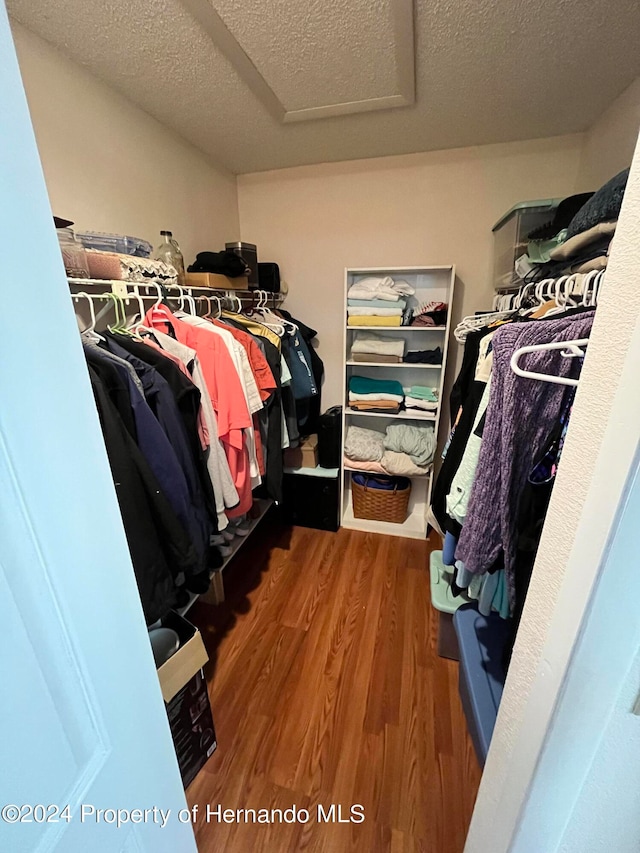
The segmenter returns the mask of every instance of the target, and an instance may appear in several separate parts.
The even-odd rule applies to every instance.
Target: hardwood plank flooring
[[[273,511],[225,572],[227,602],[215,608],[198,602],[190,616],[200,628],[211,659],[206,670],[219,747],[187,790],[189,805],[198,804],[200,816],[195,828],[199,853],[289,853],[462,853],[480,776],[458,696],[456,663],[437,657],[437,615],[431,607],[429,592],[428,542],[343,530],[336,533],[283,527]],[[207,805],[226,809],[297,808],[310,811],[309,823],[227,823],[203,820]],[[318,823],[317,804],[328,810],[334,802],[348,818],[351,804],[363,804],[364,823]]]

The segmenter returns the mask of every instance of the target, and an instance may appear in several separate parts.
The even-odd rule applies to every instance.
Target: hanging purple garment
[[[466,520],[456,550],[456,558],[464,563],[466,569],[475,574],[487,572],[504,550],[504,564],[510,603],[514,605],[514,588],[513,577],[516,548],[516,525],[518,502],[528,475],[561,411],[567,387],[517,376],[510,368],[510,360],[514,351],[520,347],[564,340],[588,338],[595,312],[584,312],[571,316],[507,325],[498,330],[493,338],[493,362],[490,398],[477,470],[471,493]],[[525,370],[568,377],[578,375],[582,360],[562,357],[560,350],[530,353],[520,359],[520,364]]]

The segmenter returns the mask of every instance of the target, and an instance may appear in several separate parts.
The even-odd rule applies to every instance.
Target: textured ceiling
[[[287,4],[273,0],[194,0],[52,0],[42,5],[29,0],[8,0],[11,15],[235,173],[241,173],[310,163],[369,157],[558,135],[586,129],[640,72],[640,4],[635,0],[486,0],[415,0],[415,101],[412,105],[413,64],[411,27],[406,0],[291,0]],[[337,105],[342,115],[318,119],[325,106]]]

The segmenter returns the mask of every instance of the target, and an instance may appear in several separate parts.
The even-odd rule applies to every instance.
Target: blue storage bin
[[[480,765],[484,766],[495,724],[506,675],[502,662],[503,651],[509,634],[509,623],[494,612],[490,617],[484,617],[478,612],[476,604],[465,604],[457,609],[453,616],[453,622],[458,640],[460,660],[459,675],[459,691],[469,730]]]

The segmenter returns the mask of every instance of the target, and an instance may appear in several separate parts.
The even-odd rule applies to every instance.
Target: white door
[[[196,850],[190,822],[180,822],[178,813],[186,804],[69,295],[6,14],[0,2],[0,304],[2,312],[0,348],[0,850],[76,853],[124,851],[186,853]],[[116,814],[98,809],[123,809],[119,817],[138,820],[115,825]],[[78,182],[90,181],[91,175],[78,175]]]

